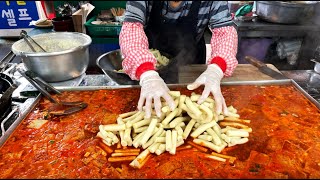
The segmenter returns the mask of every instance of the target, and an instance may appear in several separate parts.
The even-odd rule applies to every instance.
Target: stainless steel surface
[[[1,127],[1,136],[4,136],[6,130],[5,129],[5,124],[14,114],[15,113],[19,110],[18,107],[14,107],[11,112],[6,116],[8,117],[5,117],[5,120],[4,118],[0,125]]]
[[[275,79],[289,79],[280,73],[266,66],[263,67],[260,67],[259,70],[260,71],[269,76]]]
[[[43,79],[48,82],[57,82],[69,80],[78,77],[84,73],[85,73],[89,63],[89,50],[88,48],[92,41],[88,35],[80,33],[72,32],[57,32],[53,33],[48,33],[36,35],[32,37],[35,40],[49,52],[40,52],[34,53],[21,48],[25,46],[24,40],[23,39],[16,42],[12,45],[12,50],[16,55],[21,57],[22,61],[27,69],[32,71],[36,73]],[[50,52],[48,48],[41,44],[43,38],[50,42],[49,40],[60,40],[61,44],[61,47],[72,46],[67,42],[76,41],[79,45],[75,47],[71,47],[70,49],[63,49],[59,51],[54,52]]]
[[[280,71],[289,78],[292,79],[294,79],[296,83],[298,83],[301,88],[302,88],[311,96],[317,101],[320,102],[320,75],[314,71],[312,70],[296,70],[292,71]]]
[[[13,132],[15,129],[20,123],[31,111],[37,104],[40,100],[41,98],[40,94],[37,98],[32,98],[27,100],[26,104],[28,104],[28,107],[25,108],[23,112],[21,112],[19,116],[11,125],[3,135],[0,139],[0,146],[4,145],[3,144],[9,137]]]
[[[311,18],[314,12],[314,6],[317,2],[307,1],[310,3],[300,3],[280,1],[256,1],[256,13],[258,17],[266,21],[275,23],[290,24],[294,24],[304,22]]]
[[[6,55],[0,62],[0,72],[3,72],[9,64],[16,56],[12,51],[9,51],[7,55],[6,53]]]
[[[265,64],[259,60],[251,56],[245,56],[245,60],[247,61],[258,68],[259,70],[260,71],[269,76],[275,79],[288,79],[287,77],[276,71],[270,68]]]
[[[300,85],[300,83],[304,83],[308,82],[309,78],[309,74],[311,70],[290,70],[288,71],[281,71],[281,73],[290,79],[292,79],[299,83]]]
[[[320,74],[319,74],[316,72],[311,72],[309,76],[309,82],[308,84],[312,87],[316,88],[320,88]]]
[[[36,98],[39,94],[39,92],[31,85],[29,81],[28,81],[18,72],[17,72],[15,68],[15,72],[9,74],[12,74],[12,78],[19,86],[14,92],[12,96],[12,100],[11,107],[12,111],[10,112],[9,113],[10,108],[8,111],[4,117],[6,117],[4,119],[1,123],[1,128],[0,133],[1,135],[10,128],[13,123],[17,120],[17,118],[27,110],[28,110],[30,106],[33,102],[35,97]],[[84,74],[77,78],[66,81],[54,83],[50,83],[51,85],[55,87],[62,86],[79,86],[84,79],[85,78],[87,82],[86,74],[84,72]],[[11,69],[20,65],[24,65],[21,63],[22,64],[9,63],[9,67],[3,72],[6,73],[10,73],[8,72],[13,70]],[[90,78],[89,81],[95,81],[96,79],[100,80],[99,76],[94,75],[94,77]],[[107,85],[107,83],[105,83],[101,85]],[[28,93],[26,92],[31,92],[32,93]],[[24,94],[26,95],[28,96],[24,96]],[[80,107],[78,108],[82,108],[84,107]],[[12,114],[11,118],[10,114]],[[91,74],[90,77],[92,76]],[[73,110],[75,109],[70,109]]]
[[[314,68],[314,70],[315,72],[320,74],[320,62],[317,61],[313,59],[311,61],[315,63]]]
[[[314,67],[314,71],[320,74],[320,46],[318,46],[315,51],[314,54],[314,59],[311,59],[311,61],[315,63]]]
[[[120,50],[119,49],[117,50],[111,51],[107,53],[103,54],[97,58],[96,63],[99,68],[101,68],[101,69],[110,81],[114,81],[115,85],[133,85],[138,84],[138,81],[133,81],[128,75],[124,73],[119,73],[115,71],[122,69],[122,62],[123,60],[122,55]]]

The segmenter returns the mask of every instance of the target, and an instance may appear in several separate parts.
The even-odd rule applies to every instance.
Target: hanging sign
[[[33,25],[29,25],[30,22],[34,20],[35,21],[39,19],[38,9],[37,8],[36,1],[0,1],[0,36],[14,36],[19,35],[19,34],[22,29],[25,30],[34,28],[34,26]]]

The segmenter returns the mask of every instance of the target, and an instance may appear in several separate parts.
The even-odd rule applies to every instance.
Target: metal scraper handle
[[[259,60],[251,56],[245,56],[245,60],[246,60],[253,65],[259,68],[267,66],[267,65],[262,62]]]

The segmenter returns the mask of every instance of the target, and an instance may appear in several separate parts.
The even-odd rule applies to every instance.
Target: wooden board
[[[261,72],[260,72],[258,68],[250,64],[238,64],[232,76],[228,77],[224,77],[222,80],[223,82],[230,81],[245,81],[264,80],[273,80],[273,78]],[[188,66],[183,66],[179,68],[179,83],[190,83],[194,81],[201,73],[205,71],[206,67],[206,65],[186,65]],[[280,72],[275,66],[271,64],[267,64],[267,66],[279,72]]]

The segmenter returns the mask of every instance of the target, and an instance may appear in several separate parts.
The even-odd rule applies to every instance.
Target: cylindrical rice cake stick
[[[189,121],[190,119],[190,117],[177,117],[175,118],[169,123],[169,127],[172,128],[176,127],[180,122]]]
[[[152,119],[149,126],[148,127],[145,134],[144,135],[141,139],[140,142],[140,144],[142,144],[146,143],[149,138],[150,138],[153,133],[154,129],[156,128],[157,120],[158,119]]]
[[[156,149],[157,150],[161,143],[153,143],[152,145],[148,147],[148,148],[151,153],[155,153]]]
[[[205,131],[207,132],[211,135],[213,139],[212,138],[213,143],[217,145],[221,145],[221,143],[222,143],[220,138],[221,134],[220,136],[213,130],[211,129],[213,128],[209,128]]]
[[[167,130],[166,133],[166,151],[170,151],[172,147],[172,143],[171,130]]]
[[[159,148],[154,152],[158,155],[159,155],[163,153],[163,151],[164,153],[166,149],[166,145],[164,144],[160,144]]]
[[[124,124],[110,124],[106,125],[99,125],[103,127],[105,131],[119,131],[124,130],[126,129],[126,125]]]
[[[124,122],[127,122],[132,120],[138,116],[143,112],[141,111],[139,111],[134,114],[128,117],[124,118],[122,118],[123,123]]]
[[[155,142],[161,143],[165,143],[166,141],[166,137],[156,137]]]
[[[177,114],[179,110],[180,109],[176,109],[170,113],[162,122],[162,123],[164,126],[169,124],[169,123]]]
[[[196,122],[194,119],[191,119],[187,125],[183,133],[183,139],[186,139],[189,135],[189,134],[191,131],[193,127]]]
[[[124,138],[123,142],[124,141],[130,146],[131,146],[133,142],[131,136],[131,128],[127,128],[124,132],[123,138]]]
[[[184,104],[186,97],[186,95],[181,95],[179,99],[179,103],[178,107],[181,109],[182,104]]]
[[[169,95],[170,95],[176,98],[179,98],[181,94],[180,91],[169,91]]]
[[[155,134],[153,134],[153,135],[146,143],[142,144],[142,148],[146,149],[148,147],[153,143],[154,143],[155,139],[161,135],[164,131],[162,127],[161,126]]]
[[[126,127],[128,128],[132,127],[133,124],[140,121],[144,119],[145,112],[141,112],[139,115],[132,120],[126,122]]]
[[[177,139],[177,131],[176,130],[172,130],[171,135],[171,147],[169,153],[174,155],[176,153]]]
[[[144,119],[144,120],[137,122],[132,125],[133,128],[136,129],[145,125],[146,125],[150,124],[151,120],[152,119]]]
[[[176,126],[175,128],[178,134],[178,135],[182,136],[183,134],[183,130],[180,126]]]
[[[199,145],[207,147],[219,153],[224,149],[224,146],[218,146],[210,142],[200,139],[194,139],[193,142]]]
[[[211,122],[200,125],[196,130],[191,133],[191,136],[195,138],[201,134],[209,128],[213,127],[216,123],[215,121],[211,121]]]
[[[226,135],[230,137],[249,137],[249,133],[247,131],[240,129],[235,130],[233,129],[229,129],[228,131],[227,129]]]
[[[149,127],[147,126],[142,126],[144,127],[140,127],[136,129],[134,129],[135,134],[136,133],[140,133],[144,131]],[[129,127],[128,129],[130,129]]]
[[[213,139],[211,135],[200,135],[196,138],[202,139],[208,141],[212,141],[212,139]]]
[[[186,97],[185,103],[186,101],[186,106],[190,109],[195,116],[201,116],[202,113],[198,108],[191,100],[189,97]]]
[[[143,161],[150,153],[151,152],[147,149],[146,149],[138,155],[129,165],[133,167],[138,167]]]
[[[132,111],[130,112],[124,113],[119,115],[119,117],[121,117],[123,119],[133,115],[137,113],[139,111]]]

